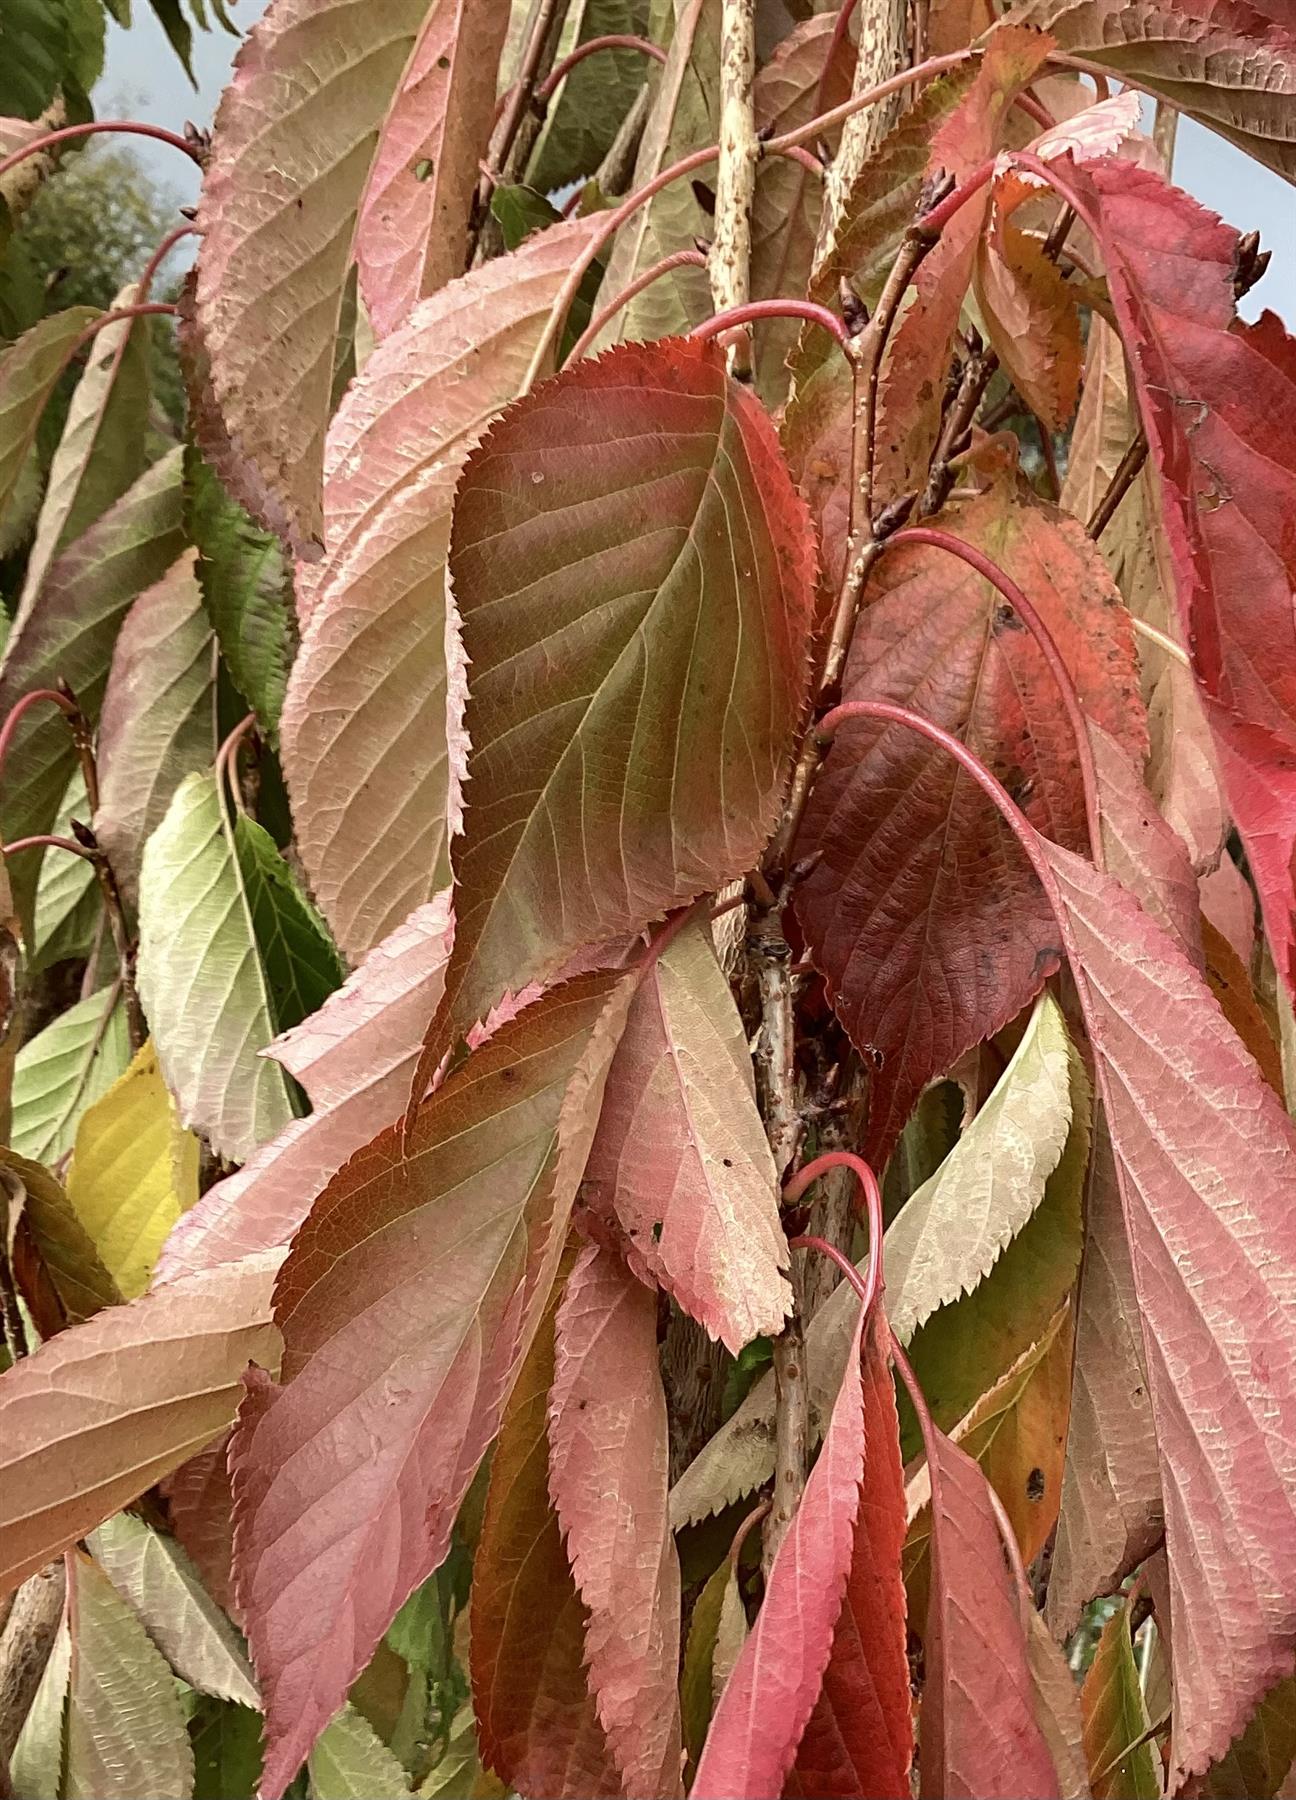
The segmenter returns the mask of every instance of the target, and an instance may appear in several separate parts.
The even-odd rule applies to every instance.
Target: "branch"
[[[0,161],[0,179],[29,158],[73,139],[101,134],[121,133],[146,137],[165,143],[181,151],[202,168],[205,159],[200,145],[165,129],[138,121],[110,120],[71,125],[49,132],[14,151]]]
[[[62,1556],[28,1579],[19,1589],[0,1639],[0,1755],[7,1761],[13,1751],[32,1704],[62,1620],[66,1594],[65,1566]]]
[[[1148,452],[1148,440],[1145,432],[1141,427],[1124,454],[1086,527],[1088,536],[1096,542],[1111,521],[1129,489],[1137,478],[1146,460]]]
[[[856,110],[844,121],[838,151],[829,170],[814,261],[817,271],[832,253],[850,194],[861,171],[894,118],[894,105],[878,105],[875,110]],[[880,83],[893,76],[905,58],[905,28],[908,9],[904,0],[872,0],[861,12],[852,99],[876,89]],[[840,10],[818,92],[821,100],[830,77],[831,61],[846,33],[856,0],[850,0]]]
[[[719,165],[717,178],[714,238],[708,264],[714,309],[718,312],[744,307],[750,298],[751,214],[759,150],[754,121],[752,90],[755,72],[754,0],[722,0],[721,35]],[[750,374],[750,336],[746,333],[727,352],[731,373]]]

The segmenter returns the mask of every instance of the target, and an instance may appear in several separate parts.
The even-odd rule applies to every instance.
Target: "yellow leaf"
[[[198,1143],[196,1136],[180,1127],[173,1102],[160,1074],[151,1042],[141,1049],[126,1071],[84,1115],[78,1129],[66,1187],[69,1200],[126,1300],[144,1293],[162,1244],[175,1222],[198,1198]]]

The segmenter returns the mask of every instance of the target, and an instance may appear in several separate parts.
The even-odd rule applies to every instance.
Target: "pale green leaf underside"
[[[20,1154],[34,1161],[51,1164],[72,1147],[79,1118],[89,1104],[101,1096],[124,1071],[129,1061],[129,1042],[124,1010],[115,987],[88,996],[49,1024],[19,1049],[14,1073],[12,1147]]]
[[[409,1785],[403,1769],[364,1717],[349,1706],[322,1733],[307,1762],[313,1800],[385,1800],[409,1794]]]

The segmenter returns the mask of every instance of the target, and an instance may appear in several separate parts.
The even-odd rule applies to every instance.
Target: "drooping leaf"
[[[202,239],[195,294],[194,328],[215,417],[198,416],[199,445],[230,493],[298,550],[317,550],[322,532],[320,489],[332,384],[334,347],[351,258],[356,219],[381,127],[423,19],[423,0],[375,0],[359,9],[348,0],[275,0],[242,45],[217,114],[198,215]]]
[[[227,1465],[228,1431],[167,1476],[161,1485],[166,1497],[171,1528],[200,1573],[206,1592],[232,1617],[238,1617],[231,1576],[233,1524],[230,1480]],[[257,1772],[261,1769],[258,1749]]]
[[[686,1784],[690,1786],[712,1717],[717,1691],[724,1686],[723,1679],[717,1679],[716,1658],[718,1637],[727,1588],[734,1578],[727,1558],[712,1573],[693,1604],[680,1672],[680,1702],[682,1734],[687,1755]]]
[[[183,1124],[201,1132],[219,1155],[241,1162],[288,1123],[294,1111],[282,1069],[257,1054],[275,1035],[267,982],[257,951],[251,909],[224,804],[212,775],[194,773],[180,783],[163,820],[145,844],[140,877],[138,984],[164,1078],[177,1099]]]
[[[1201,922],[1205,972],[1211,990],[1232,1027],[1255,1060],[1266,1080],[1281,1099],[1283,1093],[1281,1053],[1272,1024],[1256,997],[1249,969],[1233,946],[1207,917],[1203,915]],[[1251,891],[1247,885],[1245,895],[1249,906],[1252,902]]]
[[[542,193],[548,193],[595,172],[613,143],[621,125],[654,68],[643,52],[611,49],[598,52],[570,72],[549,105],[548,115],[527,169],[528,181]],[[616,34],[646,35],[650,28],[648,0],[577,0],[568,11],[558,51],[560,57],[592,38]]]
[[[197,552],[196,572],[203,605],[232,679],[257,716],[259,725],[273,743],[276,737],[294,643],[290,572],[282,545],[274,535],[259,528],[229,494],[195,448],[186,447],[184,469],[186,531]]]
[[[588,1610],[585,1661],[599,1719],[631,1800],[659,1800],[678,1791],[681,1739],[677,1689],[680,1618],[680,1569],[666,1514],[668,1479],[667,1413],[658,1365],[655,1291],[634,1276],[613,1252],[593,1244],[583,1252],[569,1275],[556,1318],[555,1370],[550,1403],[550,1488],[578,1589]]]
[[[1056,845],[1045,845],[1064,909],[1060,924],[1093,1045],[1131,1251],[1165,1497],[1172,1616],[1171,1655],[1175,1701],[1171,1780],[1199,1770],[1227,1748],[1268,1686],[1290,1670],[1296,1635],[1292,1449],[1296,1436],[1296,1347],[1290,1322],[1296,1283],[1290,1169],[1296,1141],[1291,1122],[1226,1023],[1204,982],[1171,941],[1111,879]],[[1189,1501],[1206,1484],[1215,1496],[1209,1508]],[[1210,1654],[1208,1645],[1227,1640],[1227,1659]]]
[[[652,100],[629,187],[635,192],[680,158],[718,139],[720,99],[720,0],[683,0],[664,9],[670,23],[670,40],[666,65],[651,72]],[[620,293],[650,267],[669,254],[693,247],[699,237],[710,238],[714,224],[690,182],[673,182],[639,210],[618,233],[607,266],[604,287],[609,296]],[[706,272],[686,265],[654,281],[617,315],[600,339],[600,344],[652,339],[690,329],[712,310]]]
[[[276,1288],[276,1317],[285,1338],[285,1380],[240,1421],[233,1452],[239,1594],[266,1702],[269,1739],[263,1793],[280,1795],[406,1597],[444,1558],[458,1504],[496,1428],[507,1389],[546,1299],[628,997],[621,978],[605,974],[570,982],[515,1018],[424,1102],[404,1143],[399,1126],[381,1133],[326,1187],[297,1236]]]
[[[180,1280],[122,1307],[111,1308],[46,1343],[0,1377],[0,1545],[0,1584],[13,1586],[133,1499],[220,1433],[233,1417],[248,1361],[278,1366],[278,1336],[270,1321],[270,1288],[279,1256],[267,1255]]]
[[[66,1733],[66,1793],[70,1800],[138,1800],[141,1795],[154,1794],[189,1800],[193,1782],[193,1761],[184,1715],[170,1669],[136,1617],[100,1568],[86,1556],[75,1551],[70,1559],[71,1672]]]
[[[117,629],[133,601],[167,572],[183,549],[180,521],[180,462],[178,450],[151,466],[96,523],[58,556],[46,575],[38,605],[30,609],[11,634],[0,668],[0,717],[28,690],[67,680],[88,718],[95,720],[109,671]],[[0,808],[0,829],[6,839],[49,830],[76,764],[76,752],[66,724],[53,708],[42,708],[22,721],[6,760]],[[29,906],[36,884],[39,852],[10,859],[9,870],[20,913]]]
[[[11,505],[46,403],[58,383],[83,332],[99,315],[95,307],[67,308],[38,321],[0,356],[0,520]]]
[[[1145,911],[1168,931],[1193,963],[1203,964],[1201,915],[1197,881],[1184,841],[1157,810],[1135,764],[1100,726],[1092,725],[1089,732],[1097,776],[1104,858],[1107,869],[1138,899]]]
[[[405,1771],[363,1716],[350,1705],[322,1732],[309,1757],[310,1787],[315,1800],[400,1800],[410,1792]]]
[[[866,1454],[862,1340],[865,1317],[857,1302],[857,1322],[841,1385],[821,1451],[770,1571],[763,1603],[715,1709],[691,1793],[698,1800],[757,1800],[780,1792],[821,1691],[853,1556],[863,1463]]]
[[[1028,406],[1048,430],[1059,430],[1070,422],[1078,401],[1083,355],[1080,313],[1076,296],[1053,259],[1046,255],[1042,239],[1010,222],[992,193],[989,223],[976,251],[975,292],[990,342],[1002,366]]]
[[[1035,1713],[1057,1772],[1061,1800],[1091,1800],[1087,1766],[1083,1745],[1083,1727],[1078,1686],[1066,1655],[1053,1638],[1041,1614],[1033,1608],[1027,1614],[1027,1658],[1033,1686]]]
[[[423,1032],[440,999],[450,940],[448,893],[418,910],[375,950],[319,1012],[268,1047],[275,1057],[306,1089],[314,1109],[308,1118],[292,1121],[280,1135],[255,1152],[244,1168],[215,1185],[180,1223],[163,1252],[158,1272],[165,1278],[239,1258],[260,1249],[286,1244],[304,1219],[314,1199],[354,1152],[370,1140],[377,1125],[394,1123],[405,1106]]]
[[[256,1709],[260,1700],[248,1663],[233,1627],[202,1586],[199,1576],[180,1545],[125,1511],[106,1521],[89,1538],[88,1545],[97,1563],[132,1608],[175,1673],[196,1690]]]
[[[1126,1599],[1118,1606],[1105,1625],[1081,1693],[1085,1749],[1089,1765],[1094,1800],[1159,1800],[1162,1790],[1159,1758],[1155,1744],[1147,1739],[1150,1723],[1138,1675],[1131,1638],[1130,1601]]]
[[[903,1343],[939,1309],[974,1289],[1033,1214],[1060,1159],[1072,1126],[1072,1053],[1060,1008],[1049,993],[1037,1000],[1027,1029],[995,1088],[935,1175],[910,1197],[886,1233],[886,1266],[892,1324]]]
[[[20,608],[30,608],[54,559],[128,490],[146,468],[146,434],[151,394],[149,366],[153,317],[136,317],[104,327],[90,341],[85,365],[73,393],[61,438],[53,456],[25,572]],[[135,284],[125,287],[113,302],[113,310],[131,306],[139,297]]]
[[[189,1729],[195,1764],[194,1800],[254,1800],[261,1767],[261,1720],[258,1713],[249,1708],[200,1697],[190,1718]]]
[[[865,1793],[879,1800],[909,1800],[913,1729],[905,1623],[905,1593],[899,1570],[905,1530],[905,1494],[885,1317],[879,1305],[866,1329],[863,1348],[864,1472],[848,1577],[823,1684],[783,1790],[789,1800],[850,1800]]]
[[[468,1028],[505,994],[551,974],[581,945],[639,929],[663,910],[722,884],[748,867],[774,823],[803,694],[814,562],[808,521],[786,473],[767,416],[726,370],[715,346],[681,341],[627,347],[578,366],[511,408],[469,460],[457,492],[450,563],[472,680],[465,721],[470,743],[465,834],[455,843],[456,931],[439,1029],[450,1036]]]
[[[602,1115],[581,1189],[580,1205],[619,1230],[631,1266],[643,1279],[658,1283],[735,1354],[757,1335],[778,1333],[789,1301],[786,1240],[778,1217],[776,1173],[759,1113],[743,1023],[711,944],[708,925],[687,927],[659,957],[637,992],[609,1076]]]
[[[44,1166],[0,1148],[0,1168],[5,1172],[10,1214],[5,1231],[15,1278],[44,1337],[53,1334],[40,1317],[27,1276],[23,1245],[29,1239],[56,1294],[61,1323],[78,1324],[104,1308],[120,1304],[124,1297],[99,1255],[96,1244],[56,1178]],[[20,1205],[20,1216],[14,1220],[15,1204]]]
[[[146,1044],[114,1085],[85,1112],[78,1127],[67,1183],[68,1199],[121,1293],[128,1299],[136,1298],[147,1286],[161,1246],[174,1223],[198,1199],[198,1139],[178,1125],[174,1103],[160,1074],[152,1044]]]
[[[1296,34],[1285,8],[1266,0],[1135,0],[1026,0],[1011,16],[1048,30],[1064,51],[1104,64],[1118,81],[1127,77],[1214,128],[1253,157],[1291,179],[1296,179],[1296,130],[1292,124],[1292,99],[1296,94]]]
[[[583,1668],[586,1612],[575,1586],[549,1490],[550,1453],[547,1414],[554,1369],[554,1318],[563,1288],[556,1283],[505,1407],[493,1456],[481,1535],[475,1556],[470,1615],[470,1646],[473,1704],[482,1761],[514,1789],[540,1800],[561,1800],[571,1792],[615,1796],[621,1787]],[[536,1619],[546,1622],[542,1632],[534,1630]]]
[[[355,251],[362,296],[376,336],[383,339],[408,317],[416,303],[465,271],[470,210],[491,133],[498,66],[509,22],[509,0],[433,0],[383,127],[356,224]]]
[[[1296,1679],[1289,1678],[1275,1685],[1261,1702],[1247,1728],[1207,1773],[1200,1786],[1206,1800],[1228,1800],[1241,1793],[1259,1800],[1271,1800],[1283,1785],[1290,1785],[1289,1772],[1296,1757]]]
[[[209,767],[215,751],[215,666],[213,641],[195,576],[193,553],[187,551],[163,578],[136,599],[117,636],[102,705],[97,751],[100,776],[100,802],[93,821],[97,838],[109,856],[120,887],[133,900],[137,897],[139,864],[145,840],[161,820],[182,777]]]
[[[1058,957],[1057,929],[1027,863],[991,806],[950,758],[910,730],[867,722],[842,727],[812,796],[799,846],[820,858],[795,900],[814,961],[825,974],[838,1012],[857,1045],[875,1062],[865,1154],[883,1162],[921,1089],[974,1043],[1001,1027],[1037,992]],[[857,629],[842,688],[845,700],[874,698],[905,704],[952,730],[1005,780],[1030,817],[1062,844],[1081,845],[1085,830],[1074,737],[1036,640],[983,579],[942,549],[903,546],[880,557]],[[1082,704],[1132,756],[1146,745],[1132,630],[1104,565],[1076,523],[1005,486],[944,514],[953,534],[981,549],[1009,573],[1036,607],[1070,668]]]
[[[116,985],[82,999],[20,1047],[14,1066],[12,1146],[16,1152],[37,1162],[52,1163],[72,1148],[77,1125],[86,1107],[104,1093],[125,1069],[130,1059],[127,1024]]]
[[[1296,554],[1285,525],[1296,496],[1296,343],[1271,313],[1253,325],[1235,325],[1234,278],[1238,236],[1187,197],[1147,172],[1111,159],[1071,174],[1102,243],[1113,304],[1135,375],[1140,409],[1148,433],[1176,587],[1180,626],[1214,740],[1224,786],[1255,879],[1276,964],[1290,991],[1296,988],[1296,909],[1293,904],[1292,858],[1296,848],[1296,635],[1290,605]],[[1250,403],[1258,391],[1269,396],[1263,410]]]
[[[295,1027],[316,1011],[341,984],[346,974],[326,929],[269,833],[255,820],[239,812],[234,821],[234,848],[267,988],[271,1017],[278,1032]]]

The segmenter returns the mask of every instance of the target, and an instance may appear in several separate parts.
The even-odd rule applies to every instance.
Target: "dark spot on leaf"
[[[659,1243],[662,1237],[663,1225],[662,1221],[655,1221],[652,1226],[652,1235],[654,1243]]]
[[[999,632],[1010,630],[1019,631],[1024,629],[1022,622],[1012,607],[1005,603],[1001,603],[996,609],[994,617],[994,631]]]
[[[1040,1468],[1036,1467],[1029,1472],[1026,1482],[1026,1492],[1028,1500],[1035,1502],[1042,1500],[1045,1494],[1046,1484],[1044,1473]]]
[[[724,1167],[729,1168],[733,1167],[732,1159],[726,1157],[721,1159]]]

